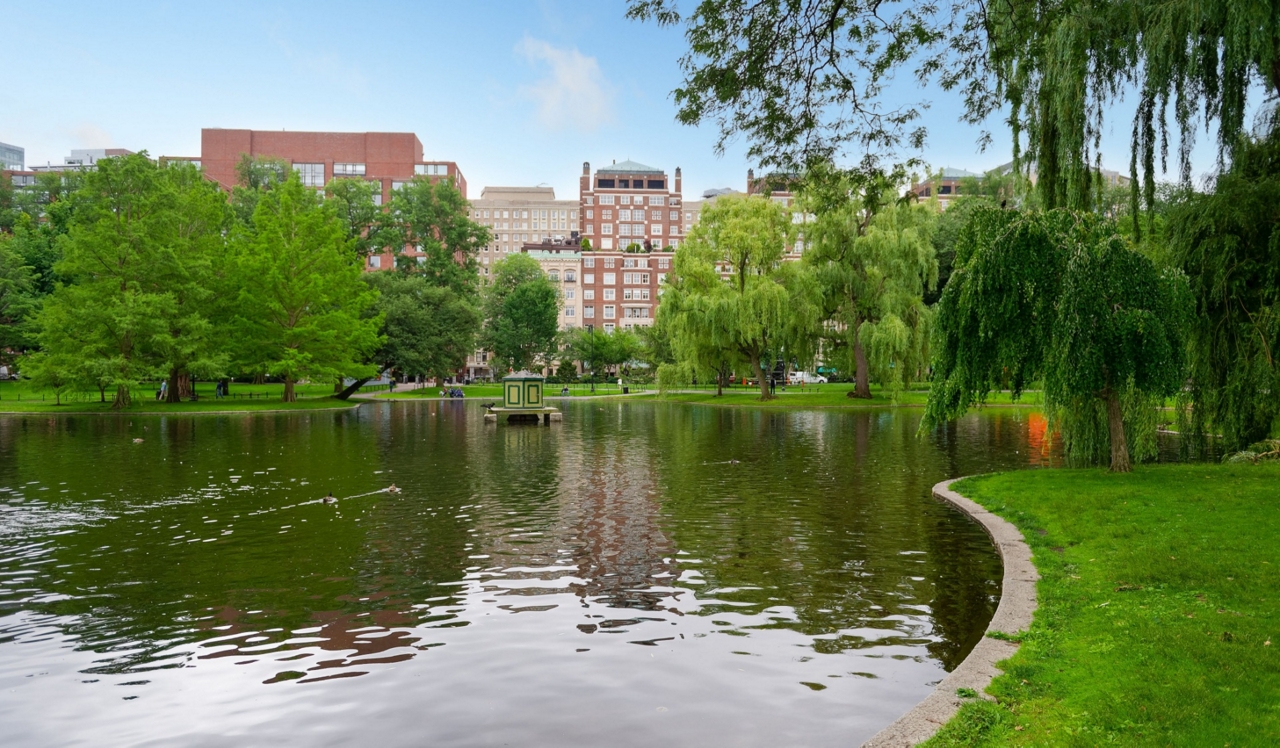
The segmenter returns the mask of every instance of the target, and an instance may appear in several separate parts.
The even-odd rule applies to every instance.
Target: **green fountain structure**
[[[485,414],[485,421],[497,423],[504,414],[508,423],[548,423],[562,421],[562,414],[557,408],[546,406],[543,395],[545,379],[542,375],[527,371],[519,371],[503,378],[503,401],[501,407],[490,407]]]

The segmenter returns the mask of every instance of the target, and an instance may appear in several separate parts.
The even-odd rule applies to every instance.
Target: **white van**
[[[806,384],[827,383],[828,381],[826,377],[813,373],[798,371],[792,371],[788,377],[788,383],[793,385],[802,384]]]

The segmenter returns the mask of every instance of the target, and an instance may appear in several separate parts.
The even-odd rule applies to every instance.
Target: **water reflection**
[[[448,402],[366,406],[352,412],[182,418],[0,417],[0,691],[0,719],[20,742],[201,742],[251,729],[260,739],[314,737],[317,742],[637,744],[657,739],[751,745],[849,743],[868,736],[916,701],[973,647],[998,601],[999,561],[980,529],[927,497],[930,485],[947,476],[1048,462],[1034,415],[1011,408],[973,416],[930,438],[918,438],[913,411],[774,413],[636,403],[574,403],[556,427],[486,427],[474,406]],[[329,491],[341,499],[332,506],[316,500]]]

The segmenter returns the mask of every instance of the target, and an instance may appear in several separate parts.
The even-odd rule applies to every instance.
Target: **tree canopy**
[[[1228,450],[1240,450],[1269,436],[1280,413],[1280,274],[1280,139],[1274,135],[1264,140],[1251,139],[1237,148],[1232,167],[1219,175],[1210,194],[1191,194],[1173,203],[1168,216],[1167,231],[1171,261],[1188,274],[1194,307],[1190,338],[1190,390],[1194,431],[1203,434],[1212,428],[1221,432]]]
[[[1069,454],[1097,460],[1109,450],[1111,470],[1123,473],[1131,469],[1127,429],[1147,422],[1156,403],[1177,393],[1183,381],[1185,281],[1178,275],[1159,272],[1151,261],[1129,248],[1110,223],[1091,215],[1058,210],[1045,213],[987,209],[977,211],[961,236],[953,275],[938,307],[933,348],[934,378],[923,423],[933,425],[956,418],[994,389],[1010,388],[1017,397],[1032,380],[1043,380],[1045,405],[1063,430]],[[1137,445],[1135,456],[1141,459],[1153,446],[1148,441]]]
[[[667,277],[672,284],[664,294],[659,314],[665,316],[661,323],[669,326],[676,355],[696,369],[718,371],[725,364],[743,364],[751,368],[760,383],[762,399],[770,399],[767,372],[772,372],[776,359],[812,358],[818,329],[818,290],[811,273],[800,263],[784,262],[784,254],[794,243],[796,231],[789,211],[765,197],[725,195],[704,208],[699,222],[675,255],[674,272]]]
[[[484,325],[481,337],[481,344],[493,354],[494,361],[501,366],[519,371],[530,367],[541,361],[550,364],[557,350],[560,291],[544,274],[538,262],[525,254],[513,254],[492,266],[492,281],[484,288],[483,301]]]

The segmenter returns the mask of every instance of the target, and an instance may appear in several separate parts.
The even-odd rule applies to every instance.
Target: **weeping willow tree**
[[[697,369],[742,364],[749,366],[759,382],[762,400],[771,399],[768,378],[775,361],[782,357],[806,359],[812,355],[812,340],[818,327],[817,290],[810,273],[799,263],[784,261],[784,251],[793,244],[795,233],[790,212],[775,202],[760,196],[722,196],[702,210],[700,222],[677,252],[674,270],[660,307],[661,323],[670,330],[676,355],[686,364]]]
[[[1138,105],[1132,127],[1132,196],[1136,231],[1139,198],[1149,207],[1154,203],[1156,162],[1166,168],[1171,136],[1178,136],[1177,167],[1184,181],[1190,178],[1190,156],[1198,126],[1217,125],[1219,151],[1228,156],[1244,129],[1251,88],[1271,97],[1280,91],[1280,13],[1274,0],[1052,0],[1013,2],[889,3],[873,0],[629,0],[628,17],[683,28],[689,49],[680,61],[684,80],[673,92],[679,122],[690,125],[717,124],[721,146],[743,134],[753,160],[786,170],[800,168],[815,159],[836,160],[851,151],[901,162],[928,137],[919,119],[928,102],[884,97],[885,90],[907,76],[962,92],[968,121],[980,125],[992,114],[1007,111],[1016,142],[1014,154],[1025,176],[1034,172],[1042,206],[1093,209],[1099,193],[1100,140],[1109,111],[1121,97],[1136,95]]]
[[[1092,215],[1061,210],[1029,213],[988,209],[977,212],[960,237],[957,266],[939,304],[934,337],[934,378],[923,424],[930,427],[955,418],[996,390],[1009,388],[1017,398],[1031,381],[1043,380],[1045,404],[1070,456],[1088,461],[1108,461],[1113,472],[1129,472],[1132,460],[1153,454],[1154,407],[1177,392],[1183,381],[1185,282],[1179,275],[1159,272],[1150,260],[1129,248],[1109,224]]]
[[[839,351],[845,351],[857,382],[849,397],[871,398],[871,381],[884,385],[894,396],[922,370],[927,360],[930,312],[924,303],[924,293],[938,282],[938,264],[932,240],[937,215],[934,206],[894,199],[893,180],[880,174],[860,177],[851,172],[813,170],[800,205],[814,216],[803,228],[808,247],[804,261],[813,268],[823,294],[825,318],[831,321]]]
[[[1273,133],[1270,138],[1244,141],[1238,149],[1231,168],[1218,176],[1209,194],[1190,194],[1171,208],[1166,225],[1171,258],[1190,277],[1195,313],[1190,331],[1190,387],[1187,393],[1194,407],[1189,410],[1192,432],[1201,435],[1214,430],[1222,435],[1227,450],[1241,450],[1272,435],[1280,415],[1280,138]]]

